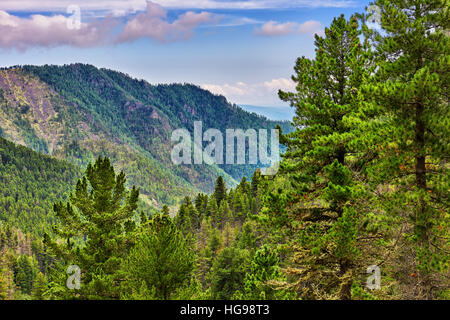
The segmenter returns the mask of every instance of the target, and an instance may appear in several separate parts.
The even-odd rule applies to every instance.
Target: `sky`
[[[296,59],[302,56],[314,58],[314,34],[322,35],[325,29],[337,15],[343,14],[347,17],[356,12],[363,12],[370,1],[362,0],[133,0],[0,0],[0,66],[58,64],[85,63],[120,71],[153,84],[164,83],[192,83],[218,94],[224,95],[231,103],[260,106],[288,106],[277,97],[278,89],[294,91],[296,86],[291,79]]]

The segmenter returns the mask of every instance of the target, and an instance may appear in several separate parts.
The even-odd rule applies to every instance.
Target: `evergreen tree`
[[[177,215],[175,218],[175,224],[177,225],[178,229],[182,231],[185,235],[189,233],[193,233],[194,231],[200,227],[200,223],[199,216],[194,206],[191,201],[190,197],[186,196],[183,201],[180,207]]]
[[[81,290],[74,290],[75,296],[65,290],[60,291],[66,295],[81,298],[109,299],[118,298],[120,294],[115,290],[118,286],[117,271],[126,255],[133,244],[135,224],[132,220],[136,214],[139,191],[134,187],[128,192],[125,187],[126,178],[123,172],[117,175],[108,158],[99,157],[94,165],[89,164],[84,178],[78,181],[75,191],[70,197],[70,201],[66,204],[60,203],[55,204],[54,211],[62,223],[53,230],[65,242],[61,243],[56,240],[52,240],[47,236],[44,240],[51,251],[68,265],[76,265],[81,269],[82,281]],[[65,287],[66,277],[65,270],[64,273],[56,275],[61,285]]]
[[[222,249],[219,254],[213,265],[210,276],[212,285],[212,293],[215,299],[223,300],[226,299],[231,299],[237,290],[242,291],[244,287],[244,283],[245,275],[248,271],[250,262],[249,252],[247,250],[239,249],[235,247],[230,247]]]
[[[230,209],[227,201],[222,201],[220,207],[216,212],[216,214],[213,218],[212,220],[215,226],[219,228],[224,229],[223,228],[227,222],[231,220],[231,211]]]
[[[31,294],[32,287],[37,273],[32,258],[26,255],[20,255],[17,260],[14,269],[15,269],[14,276],[14,280],[17,286],[21,289],[22,293]]]
[[[216,181],[215,190],[214,195],[217,202],[217,206],[220,207],[220,204],[222,200],[226,199],[227,194],[226,190],[225,183],[222,176],[219,176]]]
[[[0,263],[0,300],[5,300],[8,298],[9,294],[9,286],[8,279],[6,275],[6,270],[1,263],[1,260]]]
[[[231,226],[229,222],[226,222],[224,227],[223,234],[223,243],[225,247],[229,247],[233,244],[235,237],[235,231]]]
[[[329,291],[335,282],[334,277],[341,279],[338,297],[342,299],[350,299],[352,276],[355,254],[356,234],[354,225],[350,228],[330,228],[330,226],[356,224],[357,220],[349,212],[358,189],[352,175],[353,165],[348,156],[359,151],[354,149],[353,139],[360,134],[358,126],[348,120],[356,118],[363,112],[358,93],[361,86],[369,76],[372,65],[368,41],[361,42],[362,31],[354,15],[348,21],[342,16],[334,19],[330,27],[325,29],[325,37],[315,35],[316,56],[314,60],[303,57],[298,59],[295,68],[296,73],[292,78],[297,84],[297,92],[293,93],[279,92],[280,98],[285,101],[289,101],[296,111],[293,123],[297,130],[283,137],[281,141],[288,147],[281,165],[282,172],[287,173],[292,181],[297,202],[304,200],[302,205],[296,207],[297,215],[302,221],[299,232],[301,241],[295,260],[302,267],[298,269],[298,288],[314,283],[311,279],[317,280],[316,288],[322,287]],[[277,199],[270,200],[272,206],[284,197],[292,204],[292,199],[281,194],[273,194]],[[345,246],[354,246],[342,255],[337,244],[345,240]],[[285,211],[286,200],[279,210]],[[339,266],[336,271],[335,265]]]
[[[12,299],[15,293],[14,272],[14,265],[16,261],[15,255],[11,249],[4,248],[0,253],[0,300],[5,300]],[[8,235],[9,232],[5,233]]]
[[[136,246],[131,250],[122,268],[126,280],[124,286],[126,292],[139,290],[144,283],[144,291],[153,292],[154,298],[159,299],[170,299],[178,289],[188,286],[190,278],[194,265],[194,256],[186,240],[173,222],[171,218],[165,215],[156,215],[147,226],[142,226]]]
[[[215,223],[216,220],[215,220],[218,214],[219,209],[217,205],[217,200],[216,202],[214,195],[208,202],[208,205],[206,211],[206,216],[211,218],[213,223]]]
[[[260,169],[257,169],[253,174],[251,182],[251,187],[253,195],[253,196],[257,196],[258,188],[262,178]]]
[[[33,287],[31,295],[33,300],[45,300],[45,296],[44,295],[47,289],[47,280],[45,276],[40,272],[39,272],[33,284]]]
[[[274,284],[269,283],[270,281],[274,282],[279,281],[285,281],[286,279],[279,266],[278,252],[275,250],[271,250],[266,244],[262,248],[257,251],[252,260],[250,272],[245,275],[245,287],[243,293],[240,297],[241,299],[254,300],[262,299],[263,300],[272,300],[291,299],[295,297],[295,294],[291,293],[284,289],[277,290],[274,288]]]
[[[215,258],[216,257],[218,252],[222,245],[222,240],[221,235],[218,229],[214,228],[210,232],[208,244],[207,249],[211,254],[211,258]]]
[[[379,109],[379,124],[376,131],[378,138],[379,160],[373,170],[375,184],[396,184],[396,188],[385,194],[383,205],[387,212],[398,212],[412,221],[413,227],[410,238],[415,245],[420,297],[431,298],[431,272],[436,271],[443,271],[447,269],[449,256],[448,241],[449,219],[445,213],[449,206],[448,189],[450,177],[446,160],[450,152],[450,109],[448,104],[450,47],[448,32],[450,24],[449,3],[445,0],[399,0],[395,1],[379,0],[373,3],[380,9],[382,32],[374,32],[373,39],[376,46],[378,70],[372,82],[365,89],[365,94]]]
[[[211,298],[211,291],[210,289],[204,290],[202,284],[198,278],[192,277],[190,281],[189,286],[178,289],[174,296],[173,297],[174,300],[210,300]]]
[[[236,245],[240,248],[249,250],[252,254],[259,248],[261,241],[263,237],[259,229],[261,229],[263,225],[252,220],[248,220],[243,224],[239,233],[236,238]]]
[[[199,216],[199,220],[200,220],[205,216],[207,212],[208,202],[208,195],[204,194],[198,194],[194,202],[195,202],[195,207]]]

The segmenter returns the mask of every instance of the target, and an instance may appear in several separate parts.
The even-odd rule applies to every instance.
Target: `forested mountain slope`
[[[214,95],[193,85],[152,85],[142,80],[133,79],[122,73],[81,64],[61,66],[29,66],[8,68],[0,71],[0,135],[14,142],[28,146],[35,150],[67,160],[82,167],[100,155],[110,157],[115,167],[124,170],[130,183],[140,187],[142,199],[150,205],[175,204],[182,196],[200,191],[210,192],[217,176],[222,175],[227,183],[232,186],[243,176],[250,176],[256,167],[255,165],[229,166],[177,166],[172,164],[170,157],[172,145],[170,141],[172,131],[179,128],[187,128],[192,134],[194,121],[203,121],[203,129],[215,128],[223,132],[228,128],[274,128],[277,123],[247,112],[227,102],[224,97]],[[288,123],[280,123],[287,129]]]
[[[16,145],[0,137],[0,221],[20,228],[25,232],[29,232],[40,235],[45,231],[49,231],[51,226],[55,221],[55,216],[52,208],[54,202],[65,199],[82,173],[78,166],[37,153],[25,147]]]

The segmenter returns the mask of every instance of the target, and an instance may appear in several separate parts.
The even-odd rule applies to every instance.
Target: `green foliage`
[[[65,204],[64,192],[80,174],[76,168],[0,139],[0,179],[5,187],[0,190],[0,299],[307,299],[448,299],[449,231],[448,173],[449,121],[448,95],[449,35],[448,0],[378,0],[373,3],[381,9],[381,31],[369,30],[364,15],[335,18],[322,36],[315,35],[316,54],[314,59],[298,58],[295,69],[296,92],[279,92],[280,98],[296,108],[293,133],[284,125],[281,141],[287,148],[278,174],[274,177],[263,176],[256,166],[173,166],[168,159],[170,131],[185,126],[192,134],[194,121],[203,121],[203,126],[223,130],[227,128],[270,127],[277,124],[244,112],[224,99],[192,85],[151,85],[116,72],[85,65],[30,67],[7,69],[31,81],[33,74],[58,92],[51,94],[62,132],[73,134],[58,154],[76,163],[85,163],[94,155],[105,153],[126,169],[131,181],[143,187],[141,212],[137,212],[139,191],[134,187],[128,192],[124,171],[117,175],[109,159],[100,157],[94,165],[90,165]],[[44,151],[48,144],[37,127],[29,124],[35,105],[21,101],[19,105],[10,97],[20,94],[9,88],[0,90],[1,115],[14,114],[7,122],[20,129],[22,142]],[[382,274],[381,291],[364,288],[367,266],[379,265]],[[65,287],[67,265],[78,265],[81,269],[81,290],[70,291]],[[79,121],[86,125],[88,132],[98,135],[99,139],[85,139],[77,129],[68,129]],[[53,223],[55,233],[45,237],[45,246],[38,237]],[[68,108],[64,99],[75,103],[84,114],[77,114],[77,108]],[[174,217],[170,205],[183,198]],[[48,207],[47,201],[56,202],[53,213],[44,212]],[[155,199],[162,210],[148,209]],[[8,125],[0,133],[9,137],[12,131]],[[70,113],[69,122],[63,122],[63,116]]]
[[[215,190],[214,195],[217,202],[217,206],[220,206],[221,201],[226,199],[227,194],[226,193],[226,189],[224,181],[222,176],[219,176],[216,181]]]
[[[449,38],[446,33],[449,25],[448,17],[449,13],[448,4],[444,1],[431,1],[425,4],[409,1],[396,6],[380,2],[388,11],[383,16],[383,24],[389,32],[379,47],[380,54],[389,54],[401,50],[406,53],[399,59],[390,64],[388,69],[383,63],[381,70],[377,75],[377,79],[384,79],[396,72],[397,79],[383,82],[374,88],[376,94],[376,102],[394,114],[392,123],[398,125],[397,129],[413,141],[412,148],[401,145],[401,151],[415,158],[415,178],[419,193],[427,191],[432,194],[432,199],[423,199],[431,204],[437,197],[442,199],[443,203],[448,205],[448,199],[444,194],[448,185],[448,167],[442,166],[433,171],[434,164],[440,163],[449,151],[449,128],[446,124],[449,118],[448,102],[446,96],[449,83],[448,71],[449,51]],[[432,221],[431,216],[436,216],[436,209],[429,212],[419,212],[416,217],[416,234],[421,242],[427,238],[426,232],[437,221]],[[402,110],[394,109],[386,104],[400,93],[402,95],[398,104],[406,108],[408,104],[412,104],[416,115],[406,114]],[[391,27],[400,17],[408,23],[398,30],[391,31]],[[409,18],[401,12],[404,8],[415,6]],[[415,129],[405,125],[407,120],[415,122]],[[412,64],[405,65],[404,60],[418,61]],[[393,21],[385,21],[390,17],[397,18]],[[437,175],[442,175],[445,179],[440,181]],[[430,208],[419,207],[419,210],[425,211]],[[430,164],[427,168],[425,160],[430,160]],[[402,39],[398,36],[405,29],[406,34],[402,33]],[[406,41],[412,41],[408,46],[404,46]],[[395,71],[402,67],[401,72]],[[420,198],[425,196],[420,194]]]
[[[45,276],[40,272],[37,275],[35,280],[33,284],[33,288],[31,293],[33,301],[34,300],[45,300],[46,298],[45,294],[47,290],[47,280]]]
[[[146,225],[142,226],[136,245],[130,252],[122,268],[126,281],[126,292],[140,290],[143,285],[143,289],[139,292],[152,292],[152,298],[157,299],[168,299],[173,298],[177,291],[187,287],[192,286],[198,286],[198,282],[189,283],[191,274],[194,266],[194,257],[188,246],[188,243],[169,216],[163,215],[157,215]],[[184,295],[178,291],[178,295]],[[193,291],[191,287],[188,291]]]
[[[410,0],[398,1],[379,0],[373,3],[381,9],[381,25],[384,32],[373,32],[369,33],[376,47],[377,71],[372,80],[363,88],[366,98],[378,108],[378,126],[371,127],[380,150],[373,172],[383,172],[383,184],[396,185],[383,200],[381,205],[392,212],[401,212],[400,216],[402,223],[412,223],[413,227],[408,237],[414,244],[416,252],[415,262],[420,275],[419,289],[421,297],[429,297],[432,284],[431,273],[436,271],[441,272],[448,270],[448,234],[449,226],[448,211],[449,167],[445,163],[449,153],[449,128],[450,110],[448,105],[450,44],[448,35],[449,23],[449,10],[448,1],[435,0],[419,1]],[[373,179],[374,183],[378,183],[379,179],[374,174]]]
[[[338,294],[341,299],[350,299],[352,265],[354,265],[356,237],[358,233],[358,213],[348,207],[356,202],[355,195],[359,186],[353,179],[357,174],[364,177],[364,172],[355,168],[349,159],[349,155],[358,151],[354,146],[354,140],[359,134],[359,127],[345,120],[352,117],[363,121],[360,114],[365,112],[365,105],[361,103],[358,94],[360,87],[369,76],[372,69],[371,54],[368,41],[361,42],[362,31],[355,16],[347,20],[342,16],[334,19],[330,27],[325,29],[325,37],[315,36],[316,54],[315,59],[299,58],[295,67],[296,75],[292,78],[298,84],[296,93],[280,92],[280,98],[291,103],[296,109],[295,125],[297,129],[281,139],[288,147],[281,166],[284,172],[291,177],[296,196],[285,195],[280,188],[277,193],[270,193],[267,202],[269,211],[286,217],[286,204],[296,202],[302,197],[308,200],[296,207],[302,223],[298,226],[301,246],[294,260],[301,270],[297,275],[299,279],[299,285],[312,277],[318,277],[322,272],[329,274],[322,279],[322,284],[327,291],[332,291],[336,284],[328,275],[334,273],[336,277],[343,277]],[[311,291],[303,290],[302,296],[312,298]],[[316,268],[319,263],[322,268]]]
[[[358,248],[356,247],[356,243],[358,232],[358,217],[357,213],[354,209],[350,208],[345,208],[342,216],[338,218],[331,228],[328,236],[335,245],[334,254],[337,258],[351,260],[358,255]]]
[[[189,286],[185,287],[181,287],[181,288],[177,290],[173,297],[174,300],[210,300],[211,298],[211,291],[212,290],[208,289],[204,291],[201,282],[196,278],[192,277]]]
[[[66,205],[61,202],[55,204],[54,210],[61,223],[60,227],[55,227],[54,231],[59,238],[64,239],[64,244],[46,237],[46,244],[56,256],[64,260],[69,264],[78,266],[82,271],[83,286],[76,293],[77,298],[109,298],[118,297],[116,290],[112,290],[117,284],[117,273],[123,260],[133,243],[133,236],[135,229],[133,218],[136,213],[139,192],[134,186],[129,192],[125,188],[126,179],[123,171],[117,175],[108,158],[98,158],[94,165],[88,165],[85,176],[77,182],[75,191],[70,197],[70,201]]]
[[[244,287],[244,282],[245,276],[249,269],[250,261],[250,256],[248,250],[232,247],[228,247],[220,251],[212,267],[211,273],[212,293],[213,297],[220,300],[229,298],[237,291],[243,291]]]
[[[245,287],[243,293],[239,298],[251,300],[278,300],[291,299],[295,298],[295,294],[284,289],[277,290],[273,288],[276,284],[269,282],[285,281],[286,279],[279,266],[279,261],[278,252],[269,248],[267,245],[263,245],[255,254],[252,261],[250,272],[245,275]]]
[[[237,106],[231,104],[222,96],[217,96],[194,85],[186,84],[161,85],[155,86],[141,80],[133,79],[126,74],[82,64],[59,66],[25,66],[4,71],[17,73],[19,80],[23,77],[34,77],[56,92],[52,102],[59,113],[56,122],[64,128],[64,150],[56,150],[75,163],[85,165],[97,156],[108,156],[114,164],[120,163],[126,172],[130,182],[140,187],[142,193],[159,202],[170,205],[183,196],[193,191],[192,184],[199,190],[205,192],[214,191],[214,183],[209,177],[223,176],[229,185],[233,185],[243,176],[250,176],[258,165],[175,166],[171,160],[171,131],[180,128],[187,128],[192,135],[194,121],[202,121],[204,128],[215,128],[224,133],[226,129],[273,128],[278,124],[289,132],[291,126],[286,122],[275,122],[254,114],[246,112]],[[79,150],[71,148],[74,140],[79,142]],[[93,133],[99,138],[94,141],[90,139]],[[79,122],[83,122],[83,128],[78,128]],[[27,103],[32,104],[29,98]]]
[[[30,232],[37,236],[42,236],[44,232],[50,232],[50,225],[55,223],[55,216],[52,209],[53,203],[64,198],[77,178],[81,176],[81,170],[66,162],[54,159],[48,156],[39,154],[27,148],[16,145],[0,137],[0,185],[0,219],[9,225],[15,226],[26,232]]]
[[[22,293],[30,295],[33,287],[33,284],[37,276],[36,271],[35,262],[29,256],[25,255],[18,256],[18,258],[14,267],[14,280],[17,286],[20,287]]]
[[[4,267],[0,263],[0,300],[5,300],[8,298],[9,290],[8,291],[9,287],[8,280],[6,276],[6,271]]]

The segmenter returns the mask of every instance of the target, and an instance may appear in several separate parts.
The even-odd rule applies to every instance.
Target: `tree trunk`
[[[415,153],[415,173],[416,185],[420,193],[418,210],[416,214],[416,225],[420,225],[420,239],[418,245],[424,247],[428,246],[429,235],[427,228],[428,226],[426,214],[427,210],[425,200],[422,193],[426,192],[427,187],[426,174],[426,167],[425,163],[426,159],[425,152],[425,140],[424,136],[425,132],[425,125],[423,119],[423,114],[424,108],[422,103],[416,103],[416,117],[415,140],[417,149]],[[419,278],[418,288],[419,290],[419,297],[423,299],[429,299],[430,297],[431,280],[429,275],[424,272],[420,271],[418,272]]]
[[[338,295],[339,296],[339,300],[351,300],[351,289],[353,281],[352,273],[350,269],[350,265],[348,260],[343,260],[345,261],[341,261],[340,265],[341,271],[340,269],[341,279],[340,278],[341,283]]]

